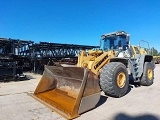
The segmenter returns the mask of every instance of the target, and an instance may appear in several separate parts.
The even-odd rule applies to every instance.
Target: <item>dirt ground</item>
[[[147,87],[143,86],[137,87],[131,84],[128,92],[124,97],[120,98],[114,98],[105,96],[103,92],[101,93],[101,97],[98,104],[97,103],[96,108],[95,108],[83,114],[79,117],[74,120],[160,120],[160,74],[160,64],[157,64],[155,70],[155,75],[154,84],[151,86]],[[28,93],[33,93],[42,75],[30,73],[25,73],[30,79],[31,80],[19,81],[13,81],[4,83],[0,82],[0,120],[65,120],[65,119],[56,113],[51,111],[51,110],[30,96]]]

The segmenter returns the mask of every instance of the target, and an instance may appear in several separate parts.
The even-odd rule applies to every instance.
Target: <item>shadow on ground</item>
[[[30,75],[26,75],[26,78],[28,78],[28,80],[32,79],[36,79],[34,77]]]
[[[13,82],[26,81],[31,79],[35,79],[32,77],[27,75],[23,75],[25,76],[22,76],[14,78],[12,76],[8,76],[2,79],[0,79],[0,82],[4,83]]]
[[[101,95],[100,98],[100,99],[96,106],[94,107],[96,108],[100,106],[106,102],[108,98],[109,97],[105,96]]]
[[[115,116],[113,120],[160,120],[160,118],[157,117],[157,116],[150,114],[145,114],[137,116],[133,116],[127,115],[123,113],[119,113],[119,114]]]

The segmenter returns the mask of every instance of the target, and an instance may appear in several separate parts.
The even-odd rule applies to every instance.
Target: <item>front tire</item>
[[[125,95],[128,89],[129,85],[129,79],[127,70],[124,64],[123,64],[119,62],[113,62],[106,64],[102,69],[102,70],[100,74],[100,84],[101,88],[106,95],[113,97],[121,97]]]
[[[147,86],[149,86],[153,84],[154,76],[154,68],[152,63],[150,62],[145,62],[144,67],[143,74],[141,78],[140,85]]]

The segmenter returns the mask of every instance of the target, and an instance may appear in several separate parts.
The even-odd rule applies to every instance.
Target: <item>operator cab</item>
[[[105,51],[113,50],[118,51],[126,51],[124,50],[128,49],[129,43],[129,34],[125,33],[127,32],[121,31],[117,31],[119,32],[108,33],[110,34],[105,34],[101,36],[103,41],[103,48],[101,48]]]

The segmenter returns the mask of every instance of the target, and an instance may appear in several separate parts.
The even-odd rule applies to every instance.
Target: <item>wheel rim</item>
[[[151,79],[152,81],[153,73],[152,69],[148,69],[148,78],[150,81]]]
[[[125,85],[126,81],[126,77],[124,73],[125,72],[120,72],[117,77],[117,84],[119,88],[123,88]]]

